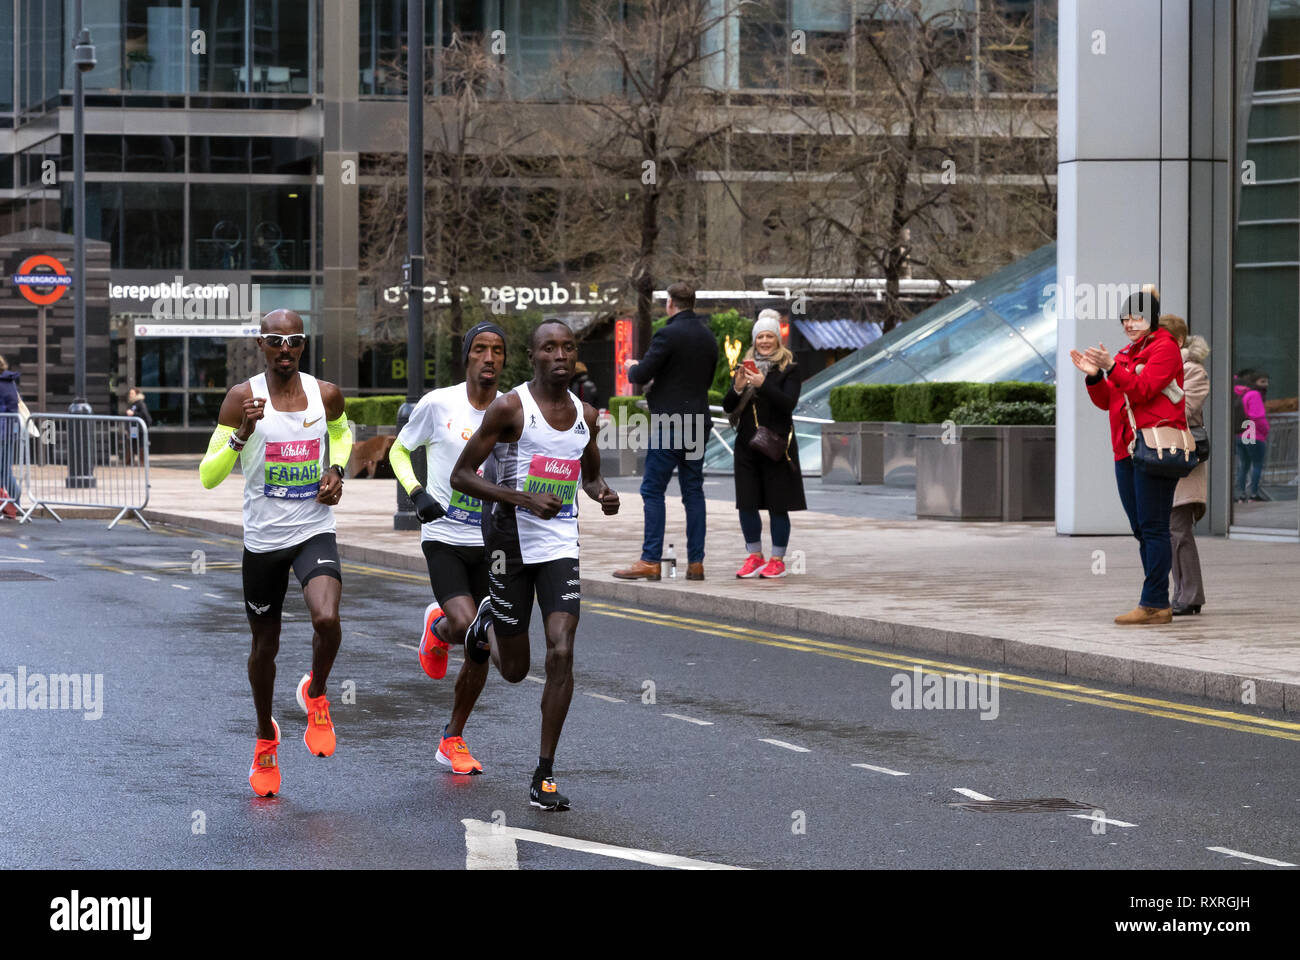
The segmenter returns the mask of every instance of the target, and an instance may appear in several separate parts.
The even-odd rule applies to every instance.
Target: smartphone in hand
[[[742,363],[745,370],[752,374],[757,374],[759,371],[754,360],[750,359],[747,359]]]

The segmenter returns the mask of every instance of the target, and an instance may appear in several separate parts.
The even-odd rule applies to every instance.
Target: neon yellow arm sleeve
[[[239,455],[229,445],[229,438],[236,432],[236,428],[218,424],[211,438],[207,454],[200,464],[200,479],[206,489],[212,489],[219,485],[230,473]]]
[[[389,462],[396,477],[409,496],[420,484],[414,472],[410,457],[410,451],[397,439],[391,447],[389,453]]]
[[[352,434],[348,427],[346,413],[337,419],[327,422],[330,451],[330,466],[337,466],[341,469],[346,470],[353,444]]]

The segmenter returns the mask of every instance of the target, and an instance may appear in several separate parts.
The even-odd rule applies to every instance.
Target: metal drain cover
[[[9,581],[25,581],[52,580],[52,578],[28,571],[18,570],[0,569],[0,582]]]
[[[1015,813],[1019,812],[1048,813],[1082,811],[1090,812],[1098,809],[1096,805],[1060,798],[1043,798],[1039,799],[1014,799],[979,801],[972,800],[950,802],[946,804],[952,808],[978,811]]]

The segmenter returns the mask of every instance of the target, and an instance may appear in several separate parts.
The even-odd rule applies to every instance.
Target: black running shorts
[[[469,596],[476,607],[489,592],[488,571],[484,547],[452,544],[427,539],[421,544],[426,560],[432,592],[437,601],[445,606],[446,601],[458,596]]]
[[[291,547],[263,553],[256,553],[244,548],[242,568],[245,609],[250,621],[280,620],[288,583],[288,575],[291,567],[302,587],[315,576],[324,575],[331,576],[342,582],[339,553],[335,533],[322,533]]]
[[[498,636],[514,636],[528,631],[535,597],[544,619],[552,612],[565,612],[577,617],[580,612],[580,589],[579,562],[577,558],[562,558],[542,563],[526,564],[498,553],[498,567],[503,564],[504,571],[497,573],[492,563],[488,565],[492,616]]]

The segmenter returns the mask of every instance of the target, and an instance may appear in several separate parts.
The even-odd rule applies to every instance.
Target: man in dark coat
[[[689,285],[680,282],[668,287],[667,323],[653,338],[642,360],[629,362],[627,377],[633,383],[647,385],[646,393],[651,419],[645,469],[640,491],[644,510],[644,540],[640,559],[628,568],[613,572],[616,578],[659,580],[665,522],[664,495],[670,478],[676,469],[687,521],[687,580],[702,580],[707,511],[703,490],[703,452],[709,429],[708,391],[713,381],[719,354],[717,340],[704,319],[693,312],[695,292]]]

